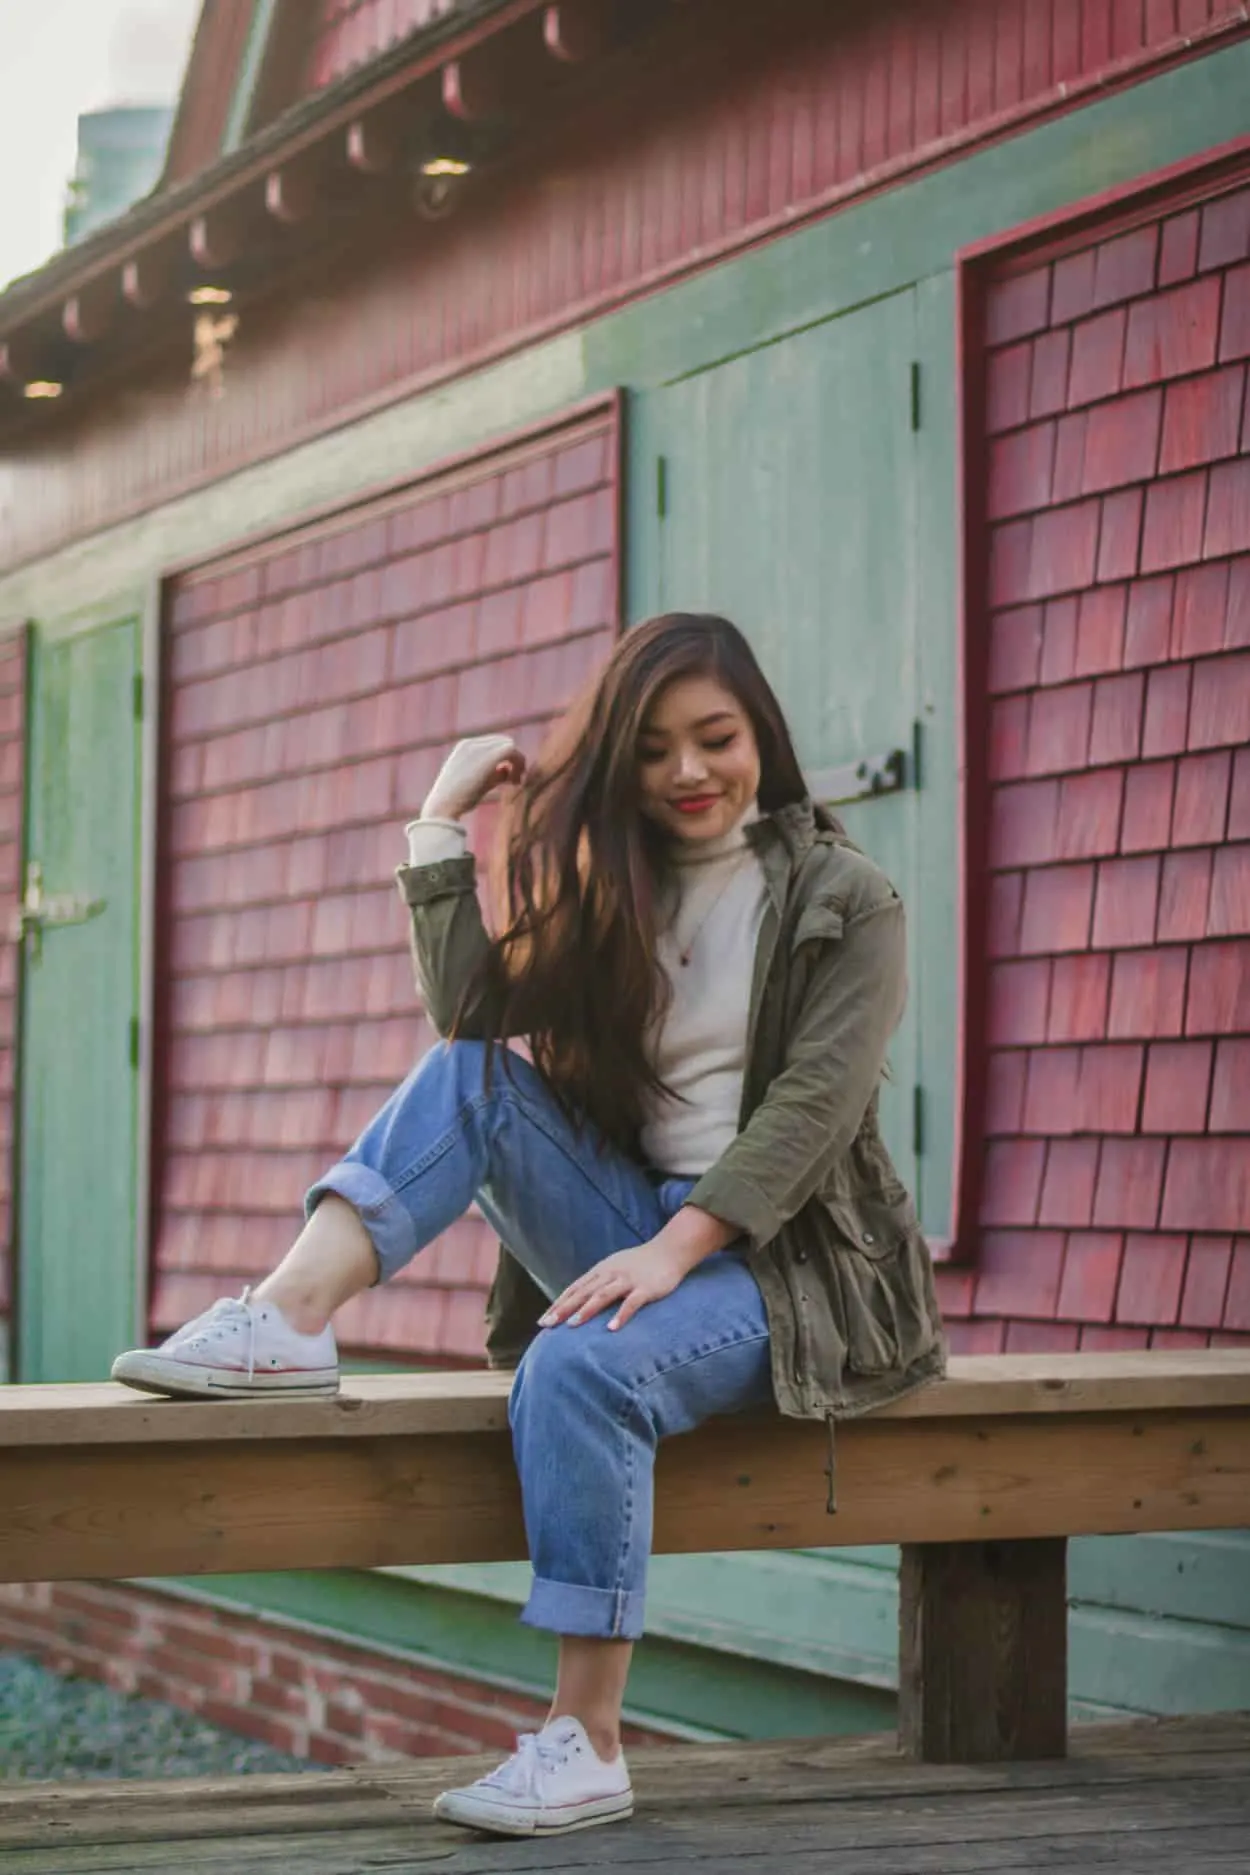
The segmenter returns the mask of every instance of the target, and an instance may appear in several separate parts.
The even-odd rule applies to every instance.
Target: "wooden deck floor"
[[[429,1799],[449,1778],[460,1782],[477,1761],[426,1762],[303,1776],[150,1784],[0,1786],[0,1866],[6,1875],[95,1875],[155,1871],[170,1875],[352,1875],[437,1869],[440,1875],[502,1875],[506,1871],[645,1871],[653,1875],[989,1875],[995,1871],[1085,1875],[1246,1875],[1250,1868],[1250,1720],[1246,1718],[1150,1722],[1132,1727],[1078,1727],[1067,1762],[981,1769],[916,1767],[902,1762],[882,1739],[640,1751],[633,1757],[639,1812],[634,1821],[535,1844],[493,1840],[438,1825],[428,1816]]]

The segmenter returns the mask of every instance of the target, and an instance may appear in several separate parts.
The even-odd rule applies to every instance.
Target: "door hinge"
[[[924,764],[923,760],[925,727],[923,720],[917,717],[913,725],[911,775],[910,779],[913,790],[918,790],[923,786]]]
[[[136,720],[142,720],[144,715],[145,693],[144,677],[142,673],[135,673],[133,680],[133,712]]]
[[[666,518],[668,513],[668,461],[666,456],[660,455],[657,459],[656,492],[656,508],[657,516],[662,519]]]
[[[913,1155],[920,1158],[924,1151],[924,1091],[922,1085],[916,1084],[913,1089]]]
[[[138,1068],[140,1060],[140,1039],[141,1033],[139,1017],[132,1016],[129,1025],[129,1055],[132,1068]]]
[[[921,362],[913,360],[910,367],[910,419],[912,432],[918,432],[921,428],[922,414],[921,391]]]

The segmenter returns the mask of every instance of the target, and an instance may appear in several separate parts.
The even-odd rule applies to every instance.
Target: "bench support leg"
[[[1067,1642],[1066,1541],[1062,1538],[992,1542],[914,1544],[903,1547],[900,1587],[900,1744],[909,1757],[927,1763],[976,1763],[1059,1757],[1066,1755]]]

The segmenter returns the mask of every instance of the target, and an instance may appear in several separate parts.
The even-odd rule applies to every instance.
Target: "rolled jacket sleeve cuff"
[[[415,867],[401,866],[396,870],[396,878],[401,896],[409,906],[419,906],[440,898],[474,892],[476,883],[476,865],[473,856],[467,854],[462,857],[453,857]]]
[[[697,1183],[684,1202],[707,1212],[733,1226],[757,1249],[770,1242],[780,1231],[783,1221],[773,1203],[759,1187],[732,1170],[718,1168],[715,1164]]]
[[[467,846],[467,829],[458,821],[433,817],[428,819],[417,819],[407,824],[405,830],[408,842],[408,865],[414,868],[465,856]]]

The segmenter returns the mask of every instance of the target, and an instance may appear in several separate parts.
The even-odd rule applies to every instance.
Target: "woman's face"
[[[712,677],[694,676],[674,680],[659,693],[643,725],[637,745],[642,811],[668,835],[691,846],[717,837],[730,830],[759,793],[760,757],[752,723],[736,697]]]

